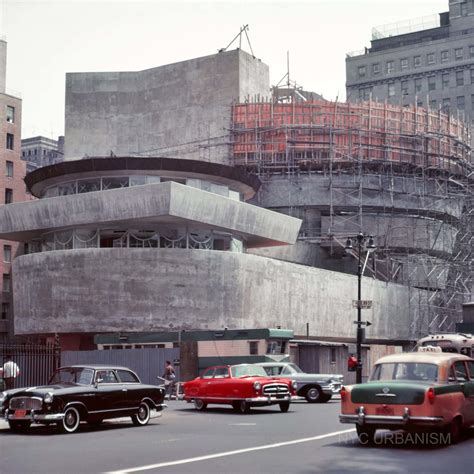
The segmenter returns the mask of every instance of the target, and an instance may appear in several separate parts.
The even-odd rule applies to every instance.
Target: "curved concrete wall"
[[[355,336],[356,309],[351,306],[357,294],[357,280],[355,276],[275,260],[253,255],[214,251],[174,249],[84,249],[24,255],[14,260],[15,334],[126,331],[144,331],[183,328],[204,329],[210,328],[275,327],[279,325],[294,329],[295,334],[305,334],[309,322],[311,335],[343,338]],[[363,319],[369,319],[373,324],[367,331],[367,336],[381,340],[417,338],[409,329],[412,322],[408,309],[409,296],[407,287],[363,278],[362,298],[374,300],[372,309],[363,311]]]
[[[363,225],[365,233],[377,236],[377,246],[387,249],[393,249],[396,253],[414,251],[448,258],[453,251],[458,230],[456,223],[462,212],[463,200],[458,197],[448,196],[446,189],[433,180],[428,179],[424,182],[418,178],[396,177],[392,181],[383,176],[363,175],[362,180]],[[353,175],[335,175],[333,181],[332,205],[335,212],[332,225],[328,216],[330,208],[330,183],[327,176],[315,174],[298,176],[290,178],[274,177],[262,179],[262,186],[255,200],[260,206],[294,216],[303,220],[301,232],[304,238],[316,238],[330,234],[344,238],[359,233],[359,189],[358,177]]]

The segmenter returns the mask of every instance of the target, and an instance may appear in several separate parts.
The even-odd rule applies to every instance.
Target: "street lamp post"
[[[357,355],[356,380],[357,384],[362,383],[362,370],[363,366],[362,361],[362,348],[361,348],[364,337],[364,331],[363,324],[367,324],[366,322],[362,322],[361,314],[362,306],[362,294],[361,287],[363,272],[365,268],[362,267],[361,255],[364,244],[368,238],[368,242],[366,247],[369,251],[375,248],[374,241],[372,236],[367,236],[360,232],[355,238],[358,248],[358,271],[357,269],[358,282],[357,317],[356,349]],[[345,248],[349,250],[353,249],[351,236],[347,240]]]

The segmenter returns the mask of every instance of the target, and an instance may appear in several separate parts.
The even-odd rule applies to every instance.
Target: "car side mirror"
[[[101,378],[97,378],[99,379],[96,379],[94,386],[97,388],[100,382],[101,384],[103,381],[103,379]]]

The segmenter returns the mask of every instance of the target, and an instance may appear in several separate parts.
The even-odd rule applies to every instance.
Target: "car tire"
[[[135,426],[143,426],[147,425],[150,419],[150,409],[149,405],[145,402],[141,402],[137,413],[131,416],[132,421]]]
[[[310,403],[316,403],[320,402],[321,398],[323,395],[322,391],[319,387],[315,386],[308,388],[305,394],[305,396],[306,400]]]
[[[357,434],[359,441],[362,445],[368,446],[373,444],[374,442],[376,430],[374,427],[361,426],[357,424],[356,427]]]
[[[206,410],[208,404],[201,399],[194,399],[194,403],[195,409],[199,411],[203,411]]]
[[[81,419],[80,414],[77,408],[73,407],[70,407],[65,410],[63,419],[58,423],[58,428],[61,433],[71,434],[77,431],[79,427]]]
[[[281,412],[285,413],[288,412],[290,406],[290,402],[286,401],[288,402],[280,402],[279,405]]]
[[[319,402],[322,403],[327,403],[330,399],[331,401],[332,396],[331,394],[323,394],[320,398]]]
[[[246,414],[250,412],[250,405],[244,400],[240,400],[237,404],[238,408],[238,412],[241,414]]]
[[[462,423],[461,419],[458,417],[452,420],[452,421],[447,428],[445,432],[447,436],[446,440],[448,444],[452,445],[456,444],[460,441],[462,433]]]
[[[31,423],[28,421],[18,421],[10,420],[8,421],[11,431],[18,432],[23,432],[27,430],[30,426]]]

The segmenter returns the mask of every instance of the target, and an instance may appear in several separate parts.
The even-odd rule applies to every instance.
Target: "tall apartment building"
[[[441,109],[472,121],[474,117],[474,0],[449,0],[449,11],[442,13],[437,17],[414,20],[405,25],[399,24],[373,29],[371,47],[362,52],[348,54],[346,60],[346,85],[347,99],[350,103],[369,100],[384,101],[403,105],[412,104],[426,108]]]
[[[0,207],[14,202],[26,200],[26,190],[24,182],[26,167],[20,156],[21,152],[21,99],[7,92],[6,87],[6,62],[7,44],[4,40],[0,40]],[[11,263],[18,250],[19,243],[0,239],[0,274],[1,278],[0,299],[1,308],[0,319],[0,340],[13,336],[13,327],[11,323],[13,315]]]
[[[36,169],[63,161],[64,149],[64,136],[59,136],[57,140],[41,136],[37,136],[21,140],[21,154],[22,160],[26,161],[27,171],[28,173]]]

